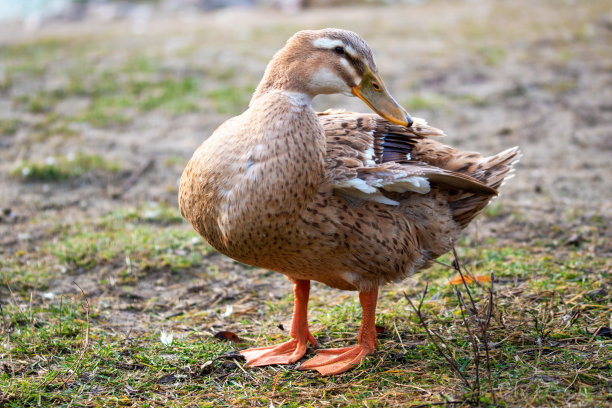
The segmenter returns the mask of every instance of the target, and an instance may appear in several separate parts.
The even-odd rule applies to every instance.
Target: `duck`
[[[308,345],[319,346],[308,325],[308,304],[312,280],[337,289],[358,292],[362,317],[356,344],[347,347],[316,350],[316,355],[298,366],[299,370],[316,370],[323,376],[337,375],[357,366],[377,348],[375,316],[379,288],[388,283],[400,281],[431,265],[432,261],[450,250],[464,229],[498,192],[499,187],[512,170],[520,154],[518,146],[489,157],[473,152],[464,152],[437,141],[444,132],[409,114],[389,93],[376,66],[372,50],[361,36],[346,29],[300,30],[273,56],[245,111],[223,123],[197,148],[181,176],[178,198],[181,214],[206,241],[219,252],[242,263],[284,274],[293,283],[294,305],[289,340],[280,344],[241,350],[247,367],[297,363],[306,353]],[[312,107],[312,99],[321,94],[342,94],[360,98],[374,112],[359,113],[334,110],[318,113]]]

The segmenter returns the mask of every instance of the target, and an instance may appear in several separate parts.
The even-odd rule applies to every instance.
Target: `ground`
[[[395,406],[399,405],[612,406],[612,260],[612,14],[606,1],[572,2],[438,1],[391,5],[309,9],[291,16],[274,11],[229,9],[205,14],[154,14],[147,22],[108,21],[53,22],[32,33],[7,24],[0,34],[0,303],[2,310],[0,354],[0,406]],[[448,283],[457,271],[440,265],[382,290],[378,309],[379,349],[359,367],[333,379],[285,366],[248,369],[233,352],[249,346],[271,344],[287,338],[292,304],[291,284],[279,274],[239,264],[215,252],[180,218],[176,199],[179,176],[192,152],[223,120],[242,111],[271,56],[295,30],[337,26],[358,32],[370,43],[389,91],[413,114],[446,131],[449,145],[490,154],[518,144],[524,153],[515,175],[458,244],[459,259],[484,283],[468,285],[476,307],[463,305],[454,291],[465,287]],[[354,343],[361,313],[355,293],[336,291],[315,283],[311,301],[311,329],[324,348]],[[316,107],[368,111],[357,99],[335,96],[316,99]],[[485,335],[475,329],[487,313],[491,272],[494,276],[491,321]],[[428,283],[420,321],[404,294],[417,303]],[[434,331],[446,343],[438,351],[422,324]],[[239,343],[218,340],[223,330],[237,334]],[[460,369],[457,374],[442,352]],[[488,349],[491,369],[484,364]]]

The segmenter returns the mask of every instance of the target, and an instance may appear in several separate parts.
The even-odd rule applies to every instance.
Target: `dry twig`
[[[435,340],[421,312],[423,302],[428,290],[428,283],[423,292],[418,308],[414,306],[413,302],[408,295],[404,291],[404,295],[417,315],[419,321],[425,330],[429,338],[432,342],[438,351],[444,358],[448,362],[451,367],[462,379],[465,383],[468,388],[471,388],[469,381],[457,366],[451,357],[447,356],[443,351],[440,346]],[[443,338],[436,334],[439,339],[448,347]]]
[[[452,266],[436,260],[424,254],[432,261],[455,271],[459,274],[469,300],[469,306],[458,287],[454,289],[460,306],[462,319],[471,344],[475,371],[475,378],[472,385],[463,372],[458,368],[458,364],[442,350],[440,343],[450,350],[450,348],[446,341],[437,333],[430,329],[421,312],[423,302],[428,290],[428,283],[425,288],[418,307],[416,307],[405,292],[404,295],[414,310],[421,325],[438,351],[448,363],[452,370],[460,376],[468,389],[475,393],[476,399],[480,398],[481,391],[480,386],[480,350],[480,344],[484,345],[487,376],[490,391],[495,403],[497,402],[492,380],[491,363],[488,340],[488,332],[493,311],[494,294],[493,290],[494,280],[494,273],[491,274],[491,284],[488,289],[488,303],[485,317],[481,318],[480,313],[467,282],[466,276],[471,276],[464,272],[464,268],[454,247],[453,248],[454,261]],[[482,286],[477,280],[472,280]],[[476,327],[471,326],[475,321]]]

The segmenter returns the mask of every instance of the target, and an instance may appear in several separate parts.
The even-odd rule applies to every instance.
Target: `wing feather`
[[[361,114],[346,112],[328,111],[318,115],[327,137],[327,166],[329,182],[340,195],[397,206],[398,202],[385,196],[385,192],[404,193],[410,191],[422,194],[429,193],[431,183],[439,183],[466,191],[490,195],[497,194],[496,190],[467,175],[444,169],[436,166],[412,159],[412,153],[418,143],[431,136],[444,136],[443,132],[427,125],[424,120],[416,119],[414,125],[408,128],[393,124],[373,114]]]

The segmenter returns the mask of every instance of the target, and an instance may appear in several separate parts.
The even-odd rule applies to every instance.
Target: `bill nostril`
[[[405,126],[410,127],[413,125],[413,121],[411,117],[407,115],[405,115],[406,121],[407,121],[407,125]]]

